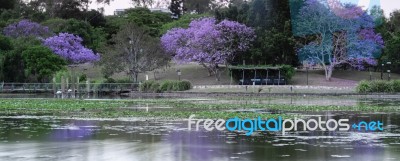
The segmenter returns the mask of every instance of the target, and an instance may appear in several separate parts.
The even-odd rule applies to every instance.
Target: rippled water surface
[[[330,160],[334,161],[341,160],[379,161],[386,160],[400,160],[400,115],[396,114],[354,114],[344,115],[331,113],[323,117],[329,117],[337,119],[344,117],[348,118],[352,121],[384,120],[385,124],[385,131],[370,133],[350,131],[346,132],[293,132],[284,136],[279,133],[256,132],[253,136],[246,136],[242,133],[238,132],[217,131],[207,132],[203,130],[197,131],[188,131],[186,121],[141,121],[85,120],[62,120],[50,118],[0,118],[0,160],[4,161],[35,160],[41,161],[64,160],[68,161],[95,160],[102,160],[123,161],[127,160],[138,161],[181,161],[192,160],[197,161],[211,160],[215,161],[234,160],[248,160],[261,161],[270,160],[291,161],[295,160],[310,161]]]
[[[294,114],[309,117],[321,116],[325,120],[347,118],[352,122],[367,121],[384,121],[384,132],[360,132],[352,130],[345,132],[325,132],[319,131],[309,132],[301,131],[284,134],[272,132],[256,132],[251,136],[247,136],[242,132],[215,131],[209,132],[204,130],[196,131],[188,131],[187,121],[143,120],[83,120],[61,119],[49,117],[0,117],[0,161],[53,161],[57,160],[68,161],[209,161],[299,161],[400,161],[400,113],[359,113],[341,111],[337,112],[299,112]],[[305,105],[338,105],[355,106],[364,105],[396,107],[400,104],[400,98],[383,97],[379,96],[373,97],[321,97],[299,96],[294,97],[287,96],[283,97],[272,97],[252,99],[228,98],[223,99],[211,98],[174,98],[180,100],[185,100],[193,103],[230,104],[242,104],[244,109],[231,109],[249,112],[291,114],[280,110],[270,111],[263,109],[246,109],[246,104],[282,104]],[[189,109],[175,109],[169,106],[153,104],[138,104],[128,108],[135,110],[158,111],[191,110]],[[0,98],[54,98],[54,95],[7,95],[1,94]],[[127,99],[117,96],[95,96],[86,99]]]

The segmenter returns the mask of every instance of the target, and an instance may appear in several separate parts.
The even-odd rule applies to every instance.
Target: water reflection
[[[396,97],[376,96],[348,96],[344,97],[344,96],[339,97],[335,96],[270,96],[272,97],[256,98],[246,98],[242,99],[238,98],[232,99],[193,99],[192,102],[208,103],[219,104],[241,104],[245,105],[254,104],[275,104],[298,105],[318,105],[327,106],[331,105],[340,106],[358,106],[362,105],[379,106],[396,106],[400,104],[400,98]],[[187,100],[186,98],[181,100]]]
[[[279,133],[258,132],[249,138],[242,133],[214,131],[210,132],[202,131],[187,131],[187,124],[183,121],[141,121],[127,122],[123,121],[79,120],[31,119],[24,118],[18,119],[4,118],[0,119],[0,160],[4,161],[33,160],[59,160],[76,161],[87,160],[104,161],[111,160],[115,161],[136,160],[160,161],[201,160],[221,161],[236,160],[250,160],[254,161],[277,160],[287,161],[298,160],[310,161],[329,160],[400,160],[400,131],[399,127],[400,121],[400,114],[355,114],[330,113],[324,114],[324,118],[348,118],[353,121],[381,120],[385,122],[385,132],[368,133],[352,131],[348,132],[323,132],[319,131],[311,132],[292,132],[284,136]]]

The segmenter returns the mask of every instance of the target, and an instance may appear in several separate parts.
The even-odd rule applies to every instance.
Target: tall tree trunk
[[[208,76],[211,76],[213,72],[214,71],[210,68],[212,67],[207,66],[205,63],[201,63],[202,66],[208,70]]]
[[[134,82],[137,83],[138,81],[138,73],[136,71],[134,74]]]
[[[332,74],[334,69],[334,66],[332,65],[327,65],[329,66],[325,66],[325,73],[326,79],[327,81],[331,81]]]
[[[216,68],[214,72],[215,73],[216,81],[218,81],[219,83],[220,79],[220,73],[218,68]]]
[[[136,72],[130,72],[131,81],[132,79],[134,83],[137,83],[138,79],[138,73]]]

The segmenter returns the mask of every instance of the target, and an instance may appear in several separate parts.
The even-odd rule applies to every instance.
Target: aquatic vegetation
[[[303,106],[297,105],[275,104],[251,103],[213,103],[198,101],[197,102],[190,99],[143,99],[121,100],[86,100],[64,99],[0,99],[0,115],[5,116],[22,116],[26,115],[33,116],[59,116],[68,117],[91,118],[107,118],[130,117],[153,118],[160,118],[183,119],[188,118],[191,114],[195,114],[197,118],[231,118],[237,116],[243,118],[254,118],[259,116],[268,118],[280,116],[287,117],[295,117],[294,112],[318,112],[333,111],[362,112],[394,112],[399,111],[400,107],[390,106],[371,106],[367,105],[349,106],[333,106],[309,105]],[[149,109],[138,108],[146,105]],[[156,107],[169,107],[162,109]]]

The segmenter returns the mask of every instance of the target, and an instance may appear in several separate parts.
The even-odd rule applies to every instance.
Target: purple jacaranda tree
[[[66,60],[71,64],[79,64],[89,62],[94,62],[99,60],[100,58],[99,54],[95,54],[92,50],[87,48],[82,45],[82,41],[83,41],[81,37],[72,34],[64,33],[59,33],[61,34],[51,37],[50,37],[44,40],[44,45],[50,48],[53,52]]]
[[[338,5],[337,1],[335,5],[330,4],[336,0],[307,0],[304,6],[300,9],[300,13],[298,17],[298,21],[294,24],[294,35],[308,39],[313,36],[315,40],[307,44],[305,44],[298,50],[298,54],[301,61],[305,61],[314,64],[319,64],[324,68],[325,72],[326,80],[330,80],[335,67],[347,64],[357,69],[362,69],[367,65],[376,65],[377,63],[375,58],[379,56],[384,45],[382,37],[374,32],[374,19],[359,7],[348,4],[344,4]],[[331,6],[341,6],[339,7],[333,7]]]
[[[45,26],[43,26],[35,22],[33,22],[29,20],[21,20],[21,21],[9,25],[4,28],[3,32],[6,36],[14,38],[23,37],[28,37],[33,36],[31,37],[45,38],[50,36],[54,34],[49,30],[49,28]]]
[[[178,63],[196,62],[205,67],[208,71],[210,75],[214,74],[219,82],[219,78],[220,80],[218,65],[225,64],[236,55],[249,49],[251,43],[255,38],[255,34],[253,29],[234,21],[225,20],[219,23],[213,18],[203,18],[201,19],[193,20],[187,29],[177,28],[172,29],[162,36],[161,41],[163,46],[166,51],[174,56],[174,60]]]

